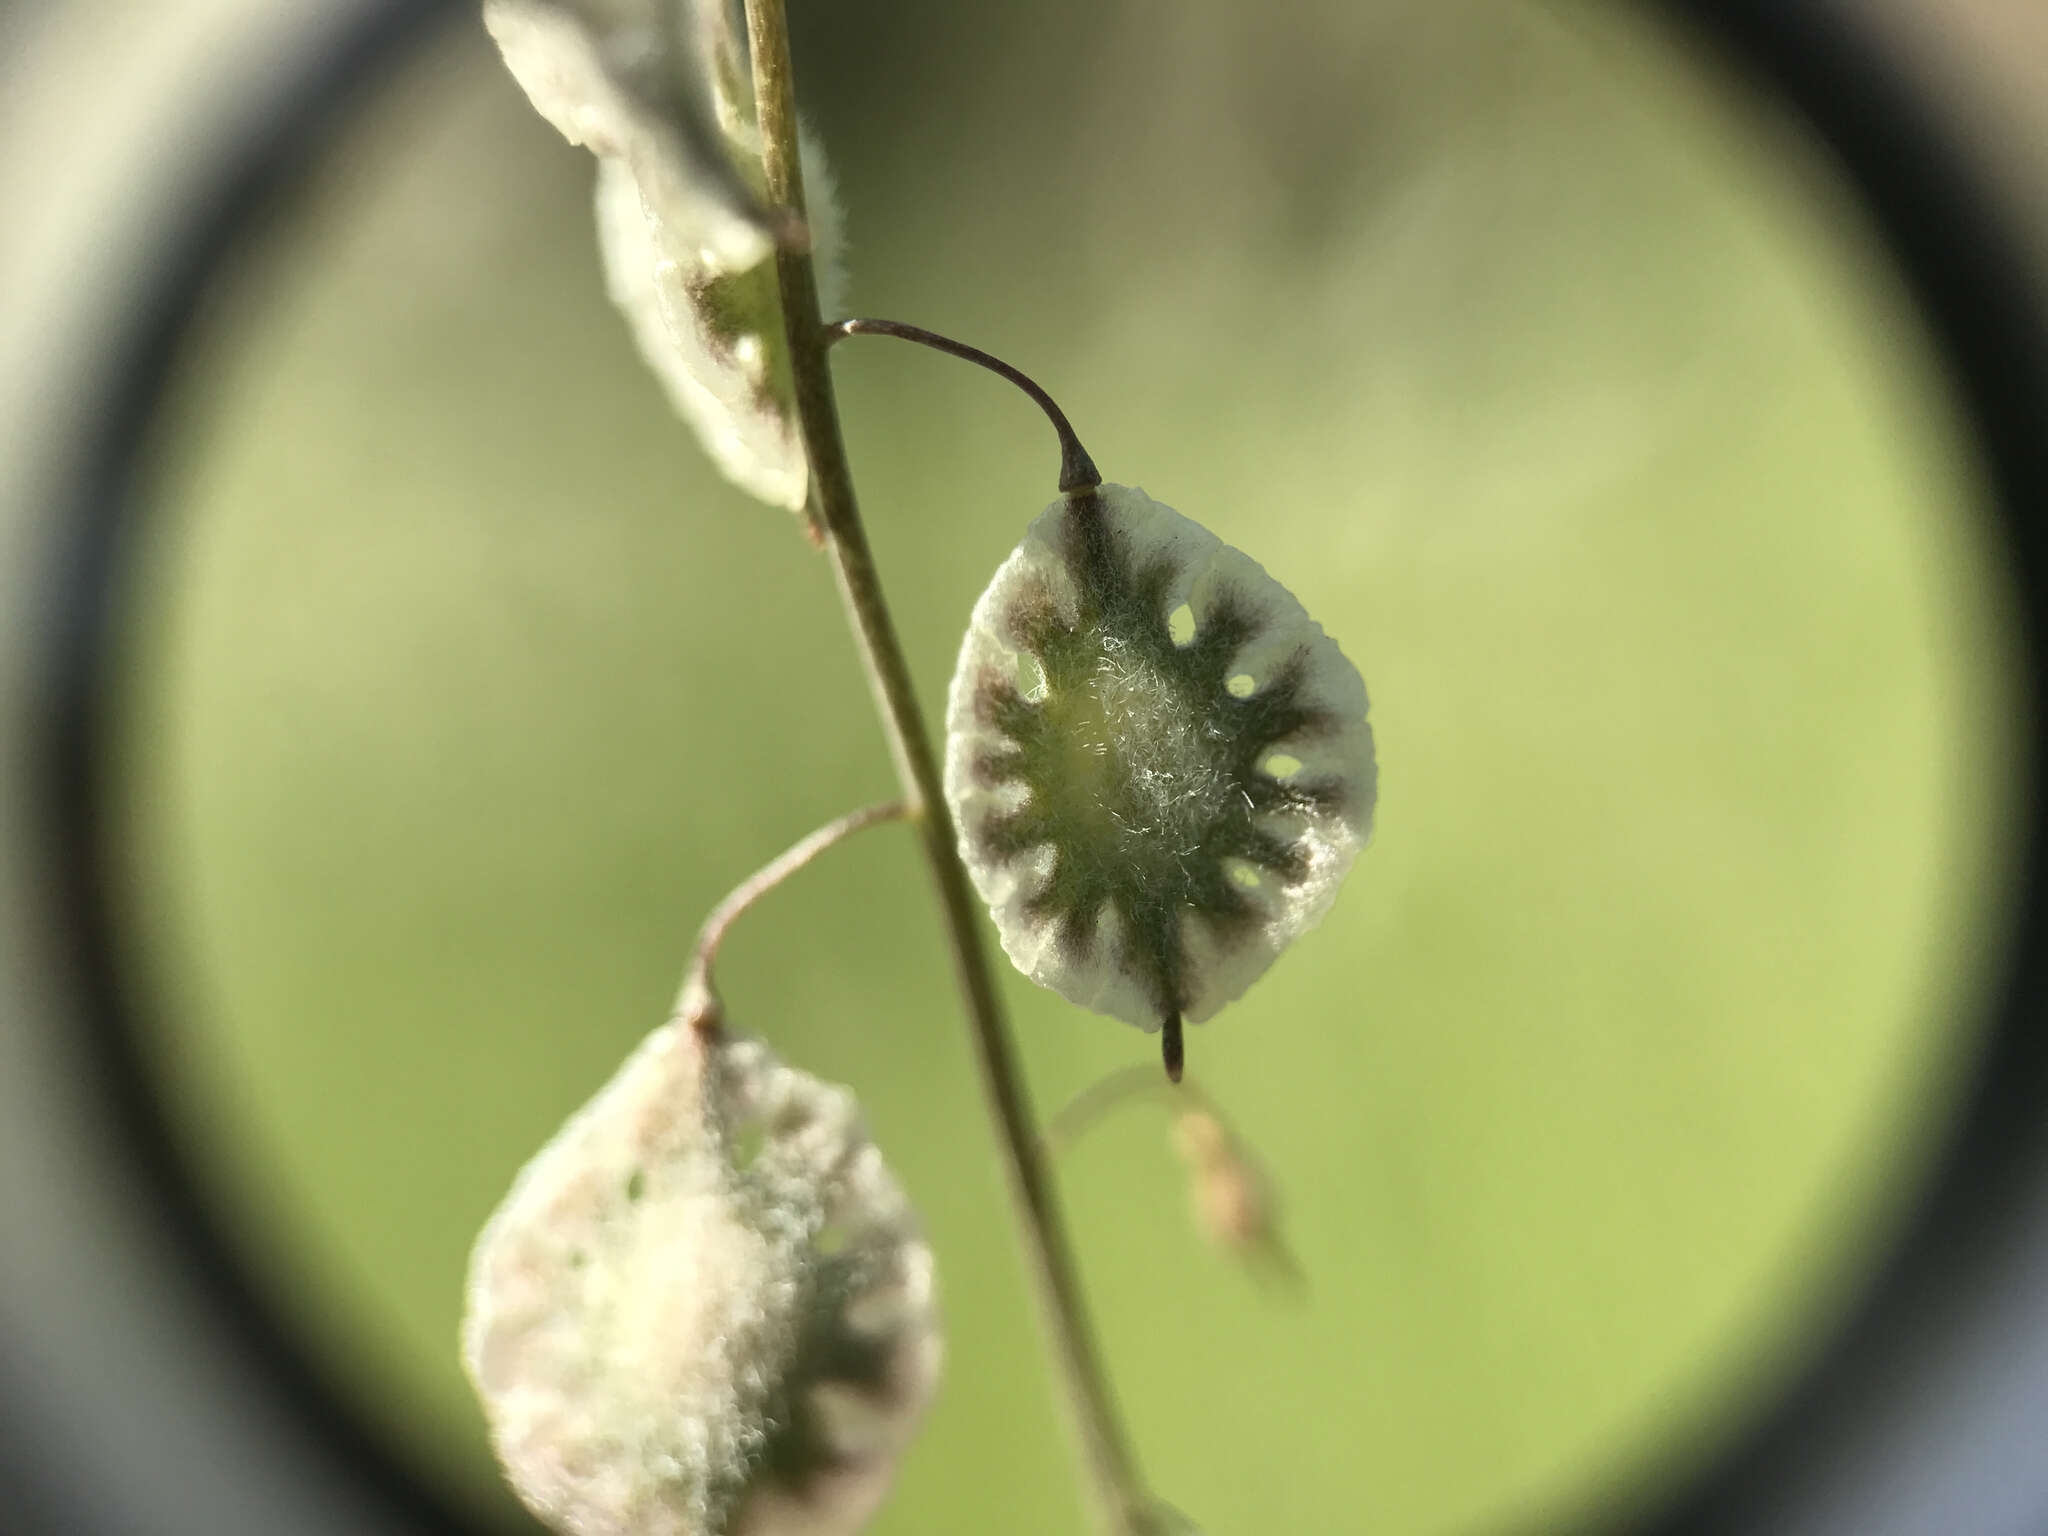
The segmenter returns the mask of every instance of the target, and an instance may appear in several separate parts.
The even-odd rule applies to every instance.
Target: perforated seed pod
[[[1377,782],[1360,675],[1295,598],[1249,557],[1139,489],[1107,484],[1062,495],[1032,525],[976,603],[949,694],[946,787],[968,869],[994,916],[1004,950],[1026,975],[1077,1003],[1150,1029],[1206,1019],[1245,990],[1290,942],[1322,918],[1370,830]]]
[[[762,142],[725,0],[485,0],[485,20],[509,68],[544,118],[597,156],[596,222],[608,293],[629,323],[635,344],[678,414],[693,429],[722,474],[761,501],[799,511],[806,503],[810,476],[795,417],[794,394],[766,214],[762,210]],[[799,146],[808,204],[807,232],[822,305],[835,310],[842,281],[841,213],[820,144],[805,130]]]
[[[760,1043],[670,1025],[656,1031],[526,1168],[480,1238],[471,1261],[463,1352],[509,1481],[532,1511],[557,1531],[584,1536],[838,1536],[860,1529],[878,1504],[936,1383],[939,1349],[932,1257],[903,1193],[863,1129],[851,1095],[782,1064]]]
[[[810,472],[796,417],[794,391],[775,266],[766,260],[743,270],[721,270],[692,255],[674,256],[658,212],[619,161],[600,160],[596,192],[597,229],[608,294],[627,319],[637,347],[677,414],[689,424],[724,477],[770,505],[801,510],[807,499]],[[843,269],[839,257],[842,224],[833,181],[817,142],[805,131],[799,140],[810,207],[809,225],[821,303],[828,312],[838,308]]]
[[[692,0],[688,24],[678,24],[676,0],[483,0],[483,20],[509,70],[538,112],[568,140],[627,170],[673,243],[676,257],[694,256],[721,270],[743,270],[766,258],[773,246],[765,211],[734,160],[721,58],[722,0]]]

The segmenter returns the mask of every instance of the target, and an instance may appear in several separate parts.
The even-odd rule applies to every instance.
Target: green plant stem
[[[885,729],[904,794],[932,871],[969,1020],[986,1100],[999,1134],[1007,1181],[1079,1440],[1092,1474],[1104,1528],[1120,1536],[1139,1536],[1151,1526],[1150,1506],[1117,1413],[1085,1310],[1076,1269],[1015,1049],[1001,1011],[981,929],[981,911],[961,862],[932,747],[858,511],[827,361],[827,340],[809,251],[784,243],[775,254],[800,428],[811,471],[813,503]],[[800,217],[805,212],[787,24],[782,0],[747,0],[746,11],[769,197]]]

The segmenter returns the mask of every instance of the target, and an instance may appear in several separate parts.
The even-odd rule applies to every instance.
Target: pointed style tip
[[[1176,1011],[1168,1015],[1162,1026],[1162,1053],[1166,1074],[1170,1082],[1177,1084],[1182,1081],[1184,1062],[1184,1046],[1181,1015]]]
[[[1070,429],[1062,434],[1062,460],[1058,489],[1063,494],[1070,496],[1095,489],[1102,484],[1102,479],[1092,459],[1072,435]]]

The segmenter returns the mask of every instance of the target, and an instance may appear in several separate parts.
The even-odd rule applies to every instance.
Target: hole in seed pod
[[[1049,687],[1047,675],[1043,666],[1034,655],[1019,652],[1016,658],[1016,683],[1022,697],[1029,702],[1042,702],[1047,695]]]
[[[1190,604],[1182,603],[1170,613],[1168,620],[1168,627],[1170,638],[1175,646],[1184,647],[1192,643],[1196,630],[1195,616]]]
[[[1231,676],[1226,683],[1226,688],[1231,695],[1238,698],[1248,698],[1255,690],[1257,686],[1256,680],[1248,673],[1241,673]]]
[[[1285,780],[1300,772],[1303,766],[1302,760],[1285,752],[1270,755],[1262,766],[1265,773],[1276,779]]]
[[[625,1197],[629,1203],[637,1203],[645,1193],[646,1181],[644,1171],[636,1168],[627,1179],[624,1189]]]
[[[1226,864],[1227,875],[1234,884],[1242,889],[1251,890],[1259,888],[1263,883],[1263,877],[1256,867],[1247,862],[1238,860],[1228,860]]]
[[[843,1251],[848,1245],[851,1235],[844,1225],[835,1222],[824,1225],[813,1238],[812,1249],[819,1257],[832,1257]]]

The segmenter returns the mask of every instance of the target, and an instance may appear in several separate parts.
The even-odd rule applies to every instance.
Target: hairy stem
[[[1015,1050],[998,1001],[981,927],[981,911],[961,864],[933,750],[859,515],[827,361],[827,341],[809,251],[782,246],[775,256],[802,438],[810,466],[813,504],[872,686],[901,785],[933,875],[964,1000],[986,1100],[997,1129],[1008,1186],[1077,1432],[1094,1479],[1104,1528],[1121,1536],[1138,1536],[1152,1525],[1147,1504],[1087,1318],[1074,1261]],[[804,211],[789,39],[782,0],[747,0],[746,11],[769,197],[800,217]]]

